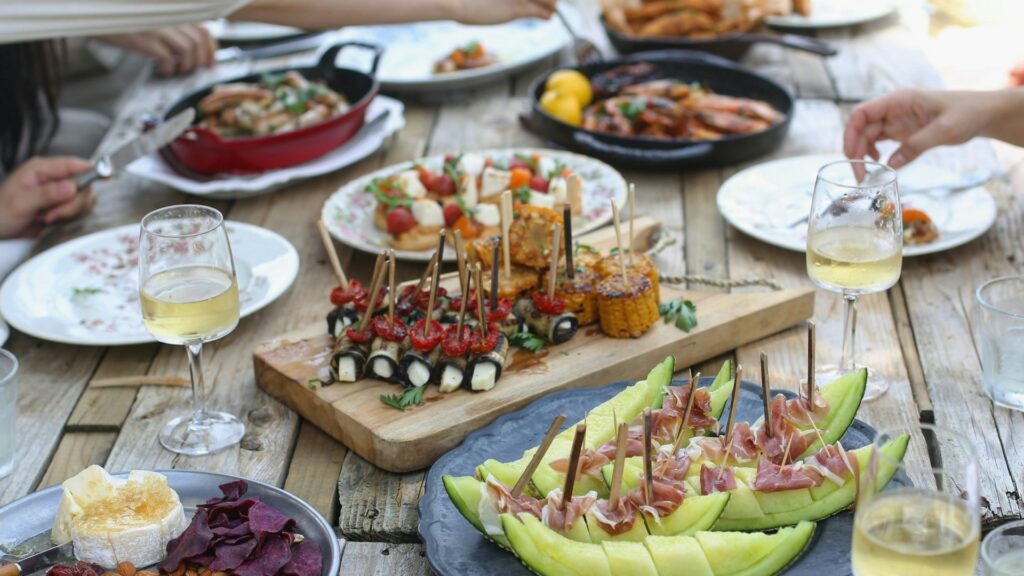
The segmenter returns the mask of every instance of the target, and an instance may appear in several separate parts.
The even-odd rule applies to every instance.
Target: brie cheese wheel
[[[427,190],[420,179],[418,170],[407,170],[397,174],[397,178],[401,189],[409,196],[413,198],[419,198],[423,197],[427,194]]]
[[[500,216],[500,212],[498,206],[494,204],[482,204],[476,207],[476,220],[485,227],[494,227],[499,226],[501,221]]]
[[[127,479],[113,478],[103,468],[94,465],[64,482],[62,495],[50,536],[55,543],[73,542],[76,559],[113,569],[119,562],[129,562],[138,567],[148,566],[163,560],[168,541],[181,534],[188,525],[179,496],[168,486],[166,477],[158,473],[146,471],[131,471]]]
[[[488,167],[483,170],[480,189],[480,196],[484,198],[495,195],[500,194],[509,188],[511,177],[511,172],[497,169],[492,167]]]
[[[416,200],[413,204],[411,212],[416,222],[422,226],[427,227],[439,227],[444,226],[444,219],[443,210],[437,202],[427,199]]]

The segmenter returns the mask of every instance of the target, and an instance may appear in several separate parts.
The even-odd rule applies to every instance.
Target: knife
[[[188,108],[152,129],[141,134],[124,144],[111,154],[101,157],[90,170],[77,175],[74,180],[79,190],[87,187],[99,178],[109,178],[118,173],[134,160],[161,148],[173,140],[190,127],[195,117],[195,112],[194,108]]]
[[[11,563],[0,566],[0,576],[15,576],[28,575],[48,568],[73,556],[73,543],[70,541],[63,544],[47,549]]]
[[[326,40],[331,37],[332,33],[322,33],[318,34],[308,35],[292,40],[272,43],[251,48],[243,48],[234,46],[218,49],[215,54],[215,62],[222,63],[237,60],[248,60],[274,57],[318,48]]]

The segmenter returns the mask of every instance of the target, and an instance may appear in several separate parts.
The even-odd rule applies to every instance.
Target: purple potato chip
[[[224,545],[217,546],[215,552],[216,558],[209,566],[211,570],[218,571],[230,571],[235,569],[241,565],[250,555],[256,548],[258,543],[256,538],[250,536],[246,539],[234,544]]]
[[[275,576],[291,559],[290,545],[287,538],[282,534],[263,533],[259,545],[246,561],[232,572],[237,576]]]
[[[316,542],[309,540],[304,540],[292,547],[292,553],[290,561],[281,570],[281,576],[319,576],[322,572],[323,563],[321,551],[319,546]]]
[[[189,526],[176,538],[170,541],[167,546],[167,554],[164,560],[158,566],[161,570],[169,573],[175,570],[185,559],[204,554],[208,549],[213,539],[214,535],[208,526],[208,520],[207,511],[203,509],[198,509]]]
[[[211,527],[211,530],[218,539],[223,539],[252,534],[252,531],[248,522],[246,521],[241,521],[233,524],[235,526],[227,525],[215,527]]]
[[[248,514],[249,527],[255,533],[264,532],[279,533],[294,525],[294,520],[293,520],[278,510],[267,504],[262,502],[258,502],[249,509]]]

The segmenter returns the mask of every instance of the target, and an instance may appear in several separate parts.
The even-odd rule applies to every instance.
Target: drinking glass
[[[981,556],[985,571],[985,576],[1024,576],[1024,520],[1019,520],[1002,525],[988,534],[984,539],[981,546]]]
[[[239,419],[228,413],[209,410],[206,405],[207,392],[202,365],[202,344],[224,337],[234,329],[239,319],[239,298],[233,257],[222,215],[215,209],[197,205],[181,205],[163,208],[150,213],[142,219],[139,262],[141,307],[146,328],[158,340],[165,343],[185,346],[189,360],[193,400],[192,414],[179,416],[167,423],[158,436],[161,444],[170,451],[188,455],[201,455],[213,453],[238,443],[244,434],[245,426]]]
[[[882,448],[891,442],[899,444],[901,435],[893,431],[877,432],[870,457],[863,463],[858,486],[851,557],[853,573],[857,576],[973,576],[978,558],[980,529],[978,461],[973,448],[963,435],[934,425],[922,424],[922,435],[911,438],[906,454],[928,454],[923,437],[930,437],[942,450],[944,461],[927,464],[909,464]],[[887,489],[879,480],[895,470],[894,482]],[[919,441],[923,446],[912,446]],[[908,478],[914,485],[907,485]]]
[[[1024,276],[1007,276],[985,282],[976,290],[976,298],[979,304],[975,318],[975,328],[982,365],[983,385],[986,394],[998,405],[1018,410],[1024,410]]]
[[[6,350],[0,348],[0,478],[7,477],[15,468],[15,451],[17,388],[17,376],[19,365],[16,357]]]
[[[895,171],[882,164],[859,160],[843,160],[824,165],[817,174],[808,224],[807,249],[807,269],[810,277],[818,287],[843,294],[845,302],[844,328],[841,360],[837,366],[823,367],[817,378],[822,382],[830,382],[844,373],[861,367],[855,361],[856,307],[858,297],[862,294],[884,291],[896,283],[901,274],[903,237],[901,208]],[[886,377],[869,368],[865,400],[875,399],[885,393],[888,387]],[[868,175],[863,180],[856,176],[862,171]]]

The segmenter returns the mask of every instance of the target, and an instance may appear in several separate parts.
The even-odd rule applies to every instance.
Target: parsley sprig
[[[527,185],[523,185],[513,190],[513,196],[520,202],[525,204],[529,204],[532,196],[531,188]]]
[[[638,115],[646,109],[647,101],[643,98],[633,98],[626,102],[619,103],[618,106],[623,115],[631,122],[635,122]]]
[[[401,394],[387,395],[380,395],[380,399],[384,404],[401,411],[405,411],[406,407],[422,404],[425,387],[414,387],[406,390]]]
[[[386,206],[388,212],[398,207],[412,208],[412,200],[403,194],[397,197],[390,195],[384,191],[381,185],[387,183],[386,179],[380,178],[375,178],[366,186],[365,190],[373,194],[379,202]]]
[[[696,313],[696,305],[690,300],[681,297],[659,305],[659,313],[663,317],[666,324],[670,323],[674,323],[677,328],[688,333],[698,324]]]
[[[517,153],[513,156],[521,161],[526,164],[529,168],[534,174],[538,174],[538,164],[533,158],[528,155]]]
[[[512,335],[509,339],[510,344],[518,347],[532,353],[536,353],[542,349],[547,345],[547,341],[539,336],[528,332],[519,332]]]

